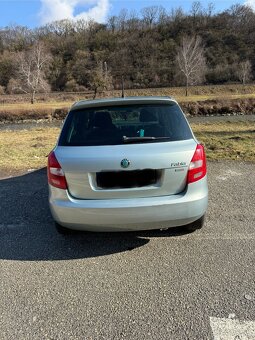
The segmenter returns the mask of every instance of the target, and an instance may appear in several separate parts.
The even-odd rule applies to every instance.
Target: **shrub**
[[[0,85],[0,95],[6,94],[5,93],[5,87]]]
[[[83,86],[78,84],[74,79],[72,79],[68,81],[67,82],[65,86],[65,90],[68,92],[81,92],[86,91],[86,87]]]
[[[17,80],[16,80],[12,78],[11,78],[8,83],[7,88],[7,93],[10,94],[21,94],[25,92],[23,91],[19,88],[19,84],[18,84]]]
[[[51,119],[52,115],[52,109],[45,108],[39,109],[35,109],[31,108],[33,109],[22,109],[18,110],[4,109],[0,109],[0,122],[13,122],[27,120]]]
[[[61,108],[59,109],[55,109],[52,115],[52,118],[57,119],[64,119],[66,116],[68,112],[68,108]]]

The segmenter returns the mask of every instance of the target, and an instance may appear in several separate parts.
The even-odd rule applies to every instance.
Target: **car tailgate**
[[[122,145],[100,146],[73,147],[60,146],[56,147],[55,152],[57,158],[65,174],[70,195],[78,199],[107,199],[130,198],[149,197],[154,196],[175,195],[185,190],[188,167],[197,145],[196,140],[190,139],[184,141],[131,144]],[[124,164],[127,168],[121,166],[121,160],[125,160]]]

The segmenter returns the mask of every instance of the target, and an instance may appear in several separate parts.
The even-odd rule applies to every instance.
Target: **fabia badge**
[[[128,168],[130,164],[130,161],[127,159],[123,159],[120,164],[121,164],[121,167],[124,168]]]

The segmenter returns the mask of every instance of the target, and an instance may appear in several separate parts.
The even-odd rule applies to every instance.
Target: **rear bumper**
[[[195,221],[205,214],[208,202],[208,196],[207,179],[206,177],[201,180],[187,186],[186,191],[180,194],[176,195],[157,197],[127,199],[81,200],[75,199],[70,196],[68,191],[49,186],[49,199],[50,207],[54,220],[63,226],[73,229],[95,231],[127,231],[157,229],[185,225]]]

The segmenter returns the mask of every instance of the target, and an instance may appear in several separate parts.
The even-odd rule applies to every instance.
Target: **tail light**
[[[195,182],[201,179],[205,176],[207,172],[206,165],[206,158],[204,149],[203,145],[199,144],[198,144],[196,148],[195,152],[190,163],[188,172],[187,181],[188,184]]]
[[[48,164],[47,171],[48,179],[48,183],[55,187],[62,189],[67,189],[67,185],[65,176],[63,171],[56,157],[54,152],[53,151],[49,154],[48,159]]]

